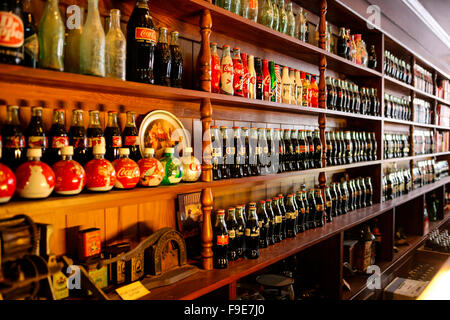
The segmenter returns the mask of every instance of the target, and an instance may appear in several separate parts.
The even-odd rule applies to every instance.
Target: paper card
[[[117,289],[116,290],[116,291],[120,297],[124,300],[136,300],[150,293],[150,291],[146,288],[144,286],[140,281],[137,281],[130,284]]]

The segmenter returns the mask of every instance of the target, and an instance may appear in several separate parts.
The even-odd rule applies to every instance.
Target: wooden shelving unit
[[[211,166],[204,162],[202,166],[203,173],[201,181],[190,184],[185,183],[148,189],[140,188],[128,191],[113,191],[106,193],[85,193],[72,197],[53,197],[37,201],[14,200],[0,207],[0,218],[26,213],[38,222],[54,224],[56,228],[54,250],[58,254],[65,253],[65,229],[75,226],[98,227],[103,228],[102,241],[130,237],[137,241],[148,231],[153,231],[166,226],[176,227],[174,200],[178,194],[201,191],[203,215],[202,252],[202,271],[175,284],[155,289],[143,299],[195,299],[227,286],[227,298],[235,300],[237,281],[292,255],[327,241],[337,249],[329,258],[334,271],[330,274],[331,298],[344,299],[357,297],[364,288],[365,279],[352,280],[352,292],[343,292],[339,286],[342,282],[342,253],[344,232],[383,215],[395,217],[398,208],[423,197],[428,193],[437,190],[444,200],[446,185],[450,183],[450,176],[398,198],[380,204],[382,168],[392,162],[410,161],[412,166],[414,162],[426,158],[450,159],[450,151],[395,159],[383,159],[383,133],[386,125],[409,127],[410,131],[421,128],[446,131],[450,128],[385,118],[383,114],[384,106],[384,87],[440,103],[450,104],[383,74],[385,35],[381,29],[368,30],[364,19],[338,1],[330,0],[328,6],[325,0],[295,2],[318,16],[321,31],[320,48],[293,38],[231,13],[204,0],[165,0],[164,5],[152,3],[152,14],[157,24],[174,26],[181,30],[186,51],[186,74],[191,78],[185,89],[172,88],[0,64],[1,105],[20,105],[23,111],[34,105],[44,106],[44,119],[48,124],[53,107],[63,107],[69,112],[74,109],[97,109],[104,113],[111,110],[122,112],[133,110],[142,115],[156,109],[168,110],[183,120],[197,142],[206,150],[210,141],[201,140],[213,122],[218,123],[274,127],[319,127],[323,146],[325,143],[325,131],[345,126],[377,132],[378,160],[326,167],[325,155],[322,160],[323,168],[230,180],[212,181]],[[357,176],[366,175],[373,177],[374,205],[338,217],[322,228],[311,230],[261,251],[261,256],[255,260],[242,260],[231,263],[228,269],[212,270],[212,237],[211,212],[216,209],[213,194],[216,199],[226,192],[238,194],[242,188],[247,190],[234,201],[255,201],[255,194],[272,197],[274,183],[278,192],[294,181],[298,181],[304,176],[316,176],[322,189],[334,172],[349,172]],[[229,43],[241,46],[243,52],[247,51],[259,56],[280,57],[283,63],[307,68],[320,76],[319,87],[319,109],[210,93],[209,46],[212,39],[221,44]],[[381,116],[369,116],[326,109],[325,75],[327,71],[353,78],[365,85],[377,88],[382,112]],[[323,49],[323,37],[326,20],[335,24],[341,24],[360,31],[377,47],[378,67],[374,70],[353,63]],[[422,243],[426,235],[411,237],[411,246],[381,263],[384,274]],[[449,212],[442,221],[431,225],[434,229],[449,219]],[[105,0],[105,9],[112,2]],[[1,107],[0,118],[5,116]],[[389,227],[394,231],[393,221]],[[112,299],[119,298],[111,293]],[[134,6],[130,3],[125,8]]]

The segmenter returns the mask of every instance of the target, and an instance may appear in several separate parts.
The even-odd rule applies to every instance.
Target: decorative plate
[[[184,127],[180,120],[171,113],[163,110],[156,110],[147,114],[141,123],[139,131],[139,137],[141,142],[140,146],[140,150],[142,157],[144,154],[144,148],[153,148],[155,151],[155,158],[159,160],[163,155],[165,148],[175,148],[174,156],[181,157],[183,148],[190,147],[190,134]]]

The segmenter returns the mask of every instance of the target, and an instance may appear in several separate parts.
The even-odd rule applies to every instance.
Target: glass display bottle
[[[164,185],[171,185],[178,184],[182,180],[183,174],[183,168],[181,162],[178,158],[174,157],[174,148],[166,148],[163,156],[160,161],[164,168],[165,174],[161,184]]]
[[[298,211],[297,212],[296,206],[294,202],[294,197],[291,193],[287,198],[286,207],[286,236],[291,238],[296,236],[297,232],[296,223]]]
[[[167,27],[159,27],[159,33],[158,42],[155,49],[154,68],[154,72],[155,84],[165,86],[170,86],[171,70],[171,61],[172,61],[170,49],[167,38]]]
[[[182,88],[183,70],[183,57],[181,48],[179,44],[179,31],[172,31],[170,35],[170,39],[171,65],[170,82],[172,87]]]
[[[101,23],[98,5],[98,0],[88,0],[88,13],[85,25],[84,25],[80,40],[80,73],[88,75],[103,77],[105,76],[105,35],[103,27]]]
[[[245,257],[248,259],[257,259],[259,256],[259,252],[260,230],[258,220],[258,218],[255,207],[251,207],[249,210],[249,213],[245,228]]]
[[[118,115],[116,111],[109,111],[108,116],[107,125],[105,130],[105,134],[106,151],[105,158],[111,162],[117,159],[119,155],[119,149],[122,148],[122,138],[121,131],[118,124]]]
[[[24,34],[24,57],[23,64],[29,67],[36,68],[38,63],[39,55],[39,49],[38,30],[35,24],[34,16],[33,16],[31,4],[31,0],[22,0],[23,12]]]
[[[264,0],[263,4],[259,13],[259,23],[267,27],[271,28],[273,27],[274,19],[274,9],[272,5],[271,0]],[[255,0],[250,0],[253,1]]]
[[[105,39],[105,71],[106,77],[111,78],[122,80],[126,80],[126,39],[121,29],[120,24],[120,11],[116,9],[112,9],[110,12],[110,27]]]
[[[60,71],[64,71],[64,52],[65,30],[64,24],[59,9],[59,0],[47,0],[46,6],[43,14],[40,20],[39,29],[39,68],[50,69]]]
[[[89,160],[93,158],[93,148],[97,145],[101,145],[106,146],[103,129],[100,120],[99,115],[99,111],[95,110],[91,110],[89,113],[89,123],[87,131],[88,147],[88,158]]]
[[[269,246],[274,244],[275,242],[275,229],[274,231],[275,225],[275,218],[274,213],[272,209],[272,200],[270,199],[266,199],[265,202],[265,207],[266,213],[268,217],[268,223],[269,221],[267,236],[268,240],[268,244]]]
[[[65,40],[64,53],[64,71],[72,73],[80,73],[80,43],[83,25],[84,13],[84,9],[78,6],[74,6],[72,10],[73,10],[73,16],[74,20],[72,24],[68,25],[67,35]]]
[[[292,37],[296,36],[295,35],[295,15],[294,17],[292,2],[288,2],[286,6],[287,22],[287,27],[286,34],[290,35]]]
[[[185,182],[195,182],[200,178],[201,174],[201,165],[199,160],[193,155],[192,154],[193,150],[192,147],[186,147],[183,151],[183,156],[181,160],[183,167],[183,175],[182,180]]]
[[[2,128],[2,140],[3,144],[2,157],[2,162],[14,171],[22,162],[26,160],[25,155],[25,137],[21,129],[19,117],[19,106],[8,106],[7,108],[6,121]]]
[[[228,254],[228,258],[230,261],[234,261],[238,259],[238,254],[237,250],[239,246],[238,240],[236,236],[236,231],[238,227],[238,226],[235,214],[236,209],[234,208],[228,208],[227,212],[226,221],[226,226],[228,231],[229,241]]]
[[[127,111],[126,116],[126,124],[122,134],[122,139],[123,147],[130,148],[130,159],[131,159],[137,162],[141,159],[140,144],[140,140],[135,120],[136,116],[135,112],[131,111]]]
[[[49,136],[48,164],[52,165],[61,159],[60,147],[61,148],[69,145],[69,138],[66,130],[65,121],[65,109],[58,109],[54,110],[53,117],[52,125],[50,129]]]
[[[213,230],[214,239],[213,240],[213,267],[217,269],[223,269],[228,267],[228,256],[229,236],[225,220],[225,211],[221,209],[218,210],[216,215],[215,224]]]
[[[269,245],[269,238],[268,236],[270,223],[268,214],[267,213],[265,207],[265,201],[263,200],[259,200],[261,201],[258,201],[257,209],[256,213],[257,213],[259,229],[260,229],[259,244],[259,248],[267,248]]]
[[[246,222],[244,212],[244,206],[240,205],[236,207],[236,219],[237,223],[236,236],[237,247],[236,249],[238,258],[243,257],[244,255],[245,240],[245,236]]]
[[[43,162],[47,162],[47,154],[46,154],[48,147],[48,137],[45,130],[42,118],[42,114],[43,110],[42,107],[32,107],[31,112],[31,119],[29,124],[25,133],[27,141],[26,144],[26,148],[30,149],[34,149],[39,148],[42,150],[42,154],[41,158]]]

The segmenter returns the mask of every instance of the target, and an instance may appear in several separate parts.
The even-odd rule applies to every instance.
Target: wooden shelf
[[[441,153],[436,153],[420,155],[406,157],[396,158],[384,159],[382,160],[383,164],[402,161],[419,160],[421,159],[434,157],[445,156],[450,155],[450,152],[439,152]]]

